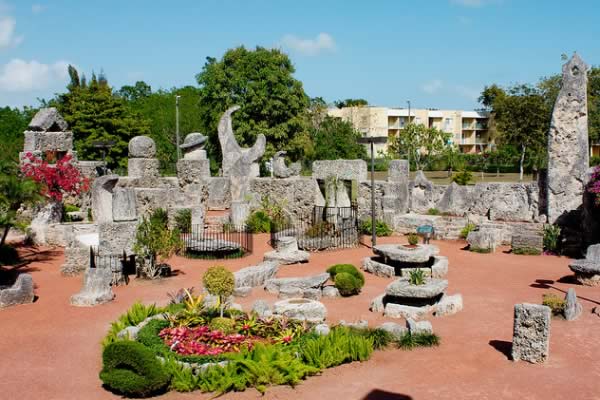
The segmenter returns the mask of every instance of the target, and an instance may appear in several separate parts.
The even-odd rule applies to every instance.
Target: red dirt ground
[[[520,256],[498,252],[494,254],[476,254],[461,250],[463,242],[437,242],[441,254],[449,257],[449,294],[463,293],[465,310],[453,316],[431,319],[435,330],[442,340],[441,347],[409,351],[389,350],[375,353],[370,361],[340,366],[308,379],[295,388],[271,387],[263,398],[270,399],[479,399],[600,399],[600,318],[590,312],[593,307],[600,304],[600,289],[558,282],[563,277],[570,275],[567,258]],[[28,267],[35,281],[38,300],[32,304],[0,310],[0,399],[113,399],[118,397],[102,389],[98,375],[101,365],[100,343],[110,324],[135,301],[166,303],[166,293],[182,287],[199,286],[202,273],[216,262],[175,258],[170,262],[180,275],[159,282],[137,281],[115,289],[116,300],[108,304],[92,308],[78,308],[69,305],[69,297],[80,290],[82,277],[63,278],[58,271],[64,259],[62,250],[36,251],[35,260]],[[577,321],[552,320],[549,362],[543,365],[509,362],[514,304],[524,302],[540,303],[543,292],[553,292],[562,295],[570,287],[575,287],[584,308],[583,316]],[[389,280],[366,274],[366,285],[358,297],[323,300],[329,311],[328,321],[367,319],[373,327],[384,321],[383,317],[368,311],[369,301],[382,292]],[[343,262],[359,265],[362,258],[370,254],[369,248],[362,248],[313,254],[309,264],[282,267],[278,276],[296,276],[320,273],[331,264]],[[269,248],[266,235],[255,236],[255,253],[247,258],[220,262],[233,270],[256,263]],[[163,400],[211,398],[198,392],[183,394],[172,392],[162,396]],[[246,308],[259,297],[273,301],[276,297],[256,288],[251,297],[239,301]],[[262,396],[252,389],[242,393],[231,393],[222,397],[229,399],[254,399]],[[385,241],[404,241],[404,238],[386,238]]]

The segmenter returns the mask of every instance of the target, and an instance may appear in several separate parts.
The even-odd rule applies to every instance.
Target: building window
[[[446,132],[452,132],[453,119],[451,118],[447,118],[445,119],[444,130]]]

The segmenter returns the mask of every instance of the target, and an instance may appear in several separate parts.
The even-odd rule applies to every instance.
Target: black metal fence
[[[274,245],[279,238],[285,236],[292,236],[296,238],[300,249],[311,251],[316,251],[330,249],[355,247],[359,245],[358,211],[356,206],[348,207],[329,207],[315,206],[312,212],[293,221],[277,221],[272,228],[271,237],[271,244]]]
[[[253,241],[252,234],[247,230],[246,226],[241,226],[237,227],[229,225],[225,225],[220,228],[211,227],[206,229],[203,225],[194,225],[182,232],[182,238],[184,245],[184,256],[191,258],[224,259],[231,258],[240,258],[253,252]]]

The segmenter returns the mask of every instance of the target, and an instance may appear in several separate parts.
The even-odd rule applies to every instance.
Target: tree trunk
[[[10,225],[9,227],[8,225],[4,227],[4,231],[2,235],[2,237],[0,241],[0,247],[4,246],[6,239],[10,229]]]
[[[519,181],[523,181],[523,168],[525,153],[526,148],[523,144],[521,147],[522,150],[519,165]]]

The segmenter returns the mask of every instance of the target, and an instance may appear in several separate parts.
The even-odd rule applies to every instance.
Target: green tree
[[[258,134],[264,134],[267,139],[266,158],[271,157],[277,150],[294,150],[289,145],[297,142],[291,141],[296,135],[305,131],[304,114],[309,104],[309,100],[302,87],[302,83],[293,77],[295,70],[288,56],[277,49],[269,49],[258,47],[254,50],[248,50],[242,46],[227,51],[220,60],[209,57],[201,72],[196,76],[200,89],[199,104],[200,109],[199,113],[203,128],[209,137],[208,152],[220,159],[220,148],[217,135],[217,124],[223,112],[232,105],[238,105],[242,108],[234,114],[233,125],[238,142],[243,146],[253,145]]]
[[[523,180],[523,172],[526,156],[543,153],[546,145],[546,140],[550,122],[551,110],[549,103],[539,88],[529,85],[515,85],[505,90],[505,95],[495,97],[491,105],[493,116],[497,129],[497,139],[500,144],[507,144],[519,148],[519,166],[520,180]],[[532,167],[536,168],[542,165],[543,158],[530,159],[536,161]]]
[[[136,113],[149,124],[149,131],[148,135],[154,139],[157,149],[157,158],[161,161],[163,172],[167,174],[174,173],[177,159],[176,144],[176,125],[175,108],[176,96],[180,96],[179,103],[179,120],[181,140],[190,132],[201,132],[206,134],[202,127],[199,104],[200,89],[192,86],[187,86],[152,92],[149,85],[143,82],[137,82],[134,87],[124,86],[118,91],[119,95],[128,99],[127,106],[132,113]],[[218,169],[215,164],[212,169]]]
[[[351,107],[357,107],[366,106],[368,105],[368,101],[364,99],[360,98],[358,99],[350,99],[340,100],[334,101],[334,105],[338,108]]]
[[[361,133],[354,129],[353,125],[349,122],[334,117],[326,116],[317,128],[314,128],[312,132],[312,138],[314,142],[314,159],[320,160],[347,159],[363,159],[367,157],[367,152],[364,145],[357,142],[358,138],[362,137]]]
[[[126,100],[113,93],[112,89],[108,84],[106,77],[101,73],[97,78],[94,73],[88,85],[82,77],[81,81],[75,68],[69,67],[71,81],[67,88],[69,92],[59,95],[47,105],[56,106],[73,131],[75,148],[78,152],[79,158],[85,160],[102,160],[102,150],[94,146],[94,142],[101,141],[114,141],[114,146],[107,151],[106,160],[110,168],[127,166],[128,144],[129,140],[135,136],[149,134],[148,123],[135,112],[126,106]]]
[[[16,167],[13,163],[3,161],[0,165],[0,227],[1,231],[0,244],[0,248],[4,245],[10,229],[16,226],[23,227],[18,216],[18,211],[22,205],[30,205],[44,200],[40,193],[40,187],[32,179],[20,177]]]
[[[407,153],[409,157],[415,164],[417,170],[421,170],[426,166],[428,167],[433,157],[441,153],[448,144],[451,134],[437,129],[433,127],[429,128],[421,124],[414,124],[410,123],[398,133],[392,140],[388,151],[392,154],[396,154]]]
[[[2,144],[2,152],[0,152],[0,162],[9,161],[14,162],[18,161],[18,153],[23,150],[23,142],[24,138],[23,133],[37,110],[33,108],[26,107],[22,109],[6,107],[0,108],[0,141]]]

